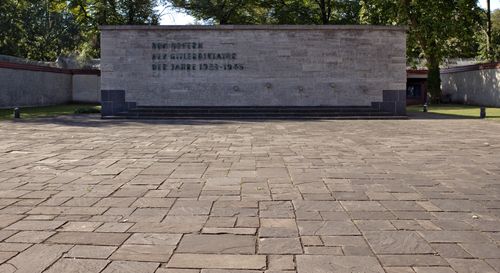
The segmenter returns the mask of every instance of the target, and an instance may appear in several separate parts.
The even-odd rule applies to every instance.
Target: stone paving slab
[[[317,120],[202,121],[192,120],[147,121],[116,121],[82,117],[61,117],[17,122],[0,122],[0,272],[173,273],[328,273],[332,272],[399,273],[500,273],[500,123],[482,120],[438,119],[325,121]]]

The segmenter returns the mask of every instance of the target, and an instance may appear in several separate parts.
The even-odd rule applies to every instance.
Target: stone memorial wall
[[[101,86],[103,90],[103,107],[109,109],[110,114],[136,106],[205,106],[209,107],[254,106],[370,106],[374,103],[384,103],[384,91],[393,92],[385,96],[393,100],[402,100],[402,93],[406,87],[405,28],[377,26],[102,26],[101,31]],[[390,107],[395,108],[395,104],[391,103]]]

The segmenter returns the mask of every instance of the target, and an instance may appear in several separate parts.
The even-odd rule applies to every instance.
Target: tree
[[[9,0],[4,0],[0,2],[0,53],[2,54],[20,56],[20,50],[18,47],[18,42],[25,36],[21,19],[16,12],[25,4],[23,1]]]
[[[76,22],[73,14],[66,9],[61,9],[58,1],[40,0],[20,0],[14,1],[8,0],[3,3],[1,8],[7,22],[2,22],[0,28],[0,36],[2,40],[0,44],[0,52],[4,54],[24,57],[39,60],[55,60],[60,54],[69,52],[75,50],[81,41],[80,28]]]
[[[363,0],[362,5],[362,21],[369,23],[392,25],[396,24],[409,25],[407,46],[408,58],[421,57],[425,58],[428,71],[428,89],[431,95],[431,100],[435,102],[439,101],[441,97],[440,64],[447,58],[460,56],[465,57],[473,56],[477,53],[478,45],[475,36],[481,25],[481,10],[478,6],[476,0],[437,0],[433,1],[423,0]]]
[[[492,24],[491,45],[491,60],[493,61],[498,60],[496,61],[500,60],[500,9],[496,9],[496,10],[492,12],[491,18]]]
[[[500,60],[500,9],[498,9],[491,12],[491,33],[488,29],[489,25],[485,23],[482,32],[478,33],[477,38],[480,44],[480,56],[483,60],[492,61],[496,61]],[[486,15],[487,17],[486,11],[484,15],[485,19],[484,22],[487,22]]]
[[[99,25],[130,24],[134,25],[141,24],[159,24],[159,12],[155,9],[158,5],[157,0],[0,0],[0,54],[11,55],[39,60],[54,61],[58,56],[77,53],[85,57],[99,57]]]
[[[185,9],[189,14],[198,19],[208,21],[212,21],[218,24],[254,24],[261,23],[267,19],[262,18],[261,12],[263,11],[259,6],[257,0],[171,0],[172,5],[177,8]]]
[[[346,23],[354,24],[359,23],[359,12],[360,6],[358,0],[168,0],[176,8],[184,9],[189,14],[198,19],[212,21],[218,24],[348,24]]]

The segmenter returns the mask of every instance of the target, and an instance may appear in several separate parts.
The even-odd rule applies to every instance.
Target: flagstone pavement
[[[95,117],[60,117],[16,122],[0,121],[0,272],[98,273],[331,273],[500,273],[500,122],[462,119],[440,119],[321,121],[292,120],[246,121],[124,121],[102,120]]]

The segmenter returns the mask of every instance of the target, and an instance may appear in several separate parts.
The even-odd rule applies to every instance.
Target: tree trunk
[[[488,23],[487,30],[487,52],[488,60],[492,62],[494,58],[493,59],[492,42],[492,30],[491,11],[491,5],[490,0],[487,0],[487,19]]]
[[[442,90],[441,89],[441,81],[440,76],[439,59],[434,56],[429,56],[429,58],[427,58],[428,76],[427,81],[427,87],[428,91],[430,94],[430,102],[437,103],[441,101]]]

